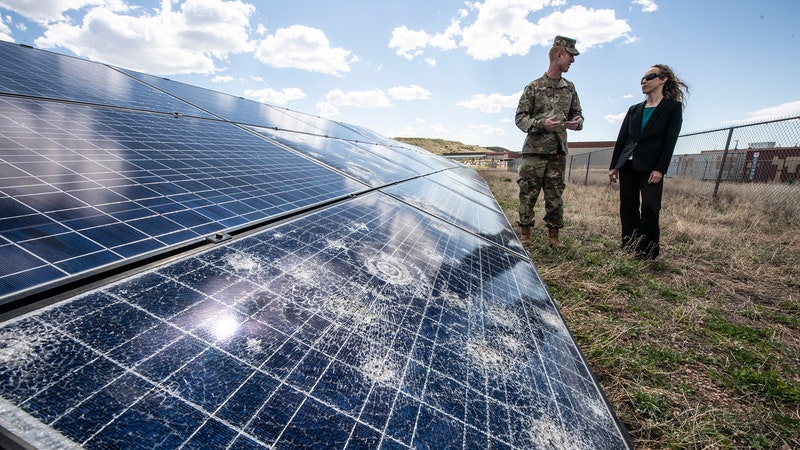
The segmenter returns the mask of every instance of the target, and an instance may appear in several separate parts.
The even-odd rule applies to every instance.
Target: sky
[[[525,135],[514,125],[514,115],[523,87],[547,71],[549,49],[556,34],[575,38],[580,54],[564,77],[575,83],[585,117],[584,130],[568,132],[570,142],[614,141],[628,106],[643,100],[638,80],[652,64],[668,64],[691,88],[681,133],[692,133],[800,114],[800,3],[796,0],[291,0],[0,0],[0,39],[154,75],[370,129],[389,137],[428,137],[520,151]]]

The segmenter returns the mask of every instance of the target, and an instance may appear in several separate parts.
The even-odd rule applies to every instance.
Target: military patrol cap
[[[567,52],[571,54],[576,56],[580,54],[578,50],[575,48],[576,40],[574,39],[558,35],[560,36],[555,37],[553,44],[554,47],[557,46],[565,48]]]

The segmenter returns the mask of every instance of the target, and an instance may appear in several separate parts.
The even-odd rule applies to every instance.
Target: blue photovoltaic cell
[[[0,129],[2,152],[0,163],[0,203],[4,206],[0,220],[0,240],[9,247],[5,252],[26,253],[25,264],[2,264],[0,274],[0,298],[22,287],[46,283],[154,251],[292,212],[364,190],[365,186],[228,123],[16,98],[0,98]],[[49,278],[39,276],[46,265]]]
[[[0,92],[13,94],[129,108],[210,118],[210,115],[181,101],[148,86],[110,67],[75,58],[44,51],[27,48],[11,43],[0,41],[0,51],[2,55],[2,64],[0,64]]]
[[[372,192],[255,234],[0,324],[0,424],[41,448],[190,448],[376,448],[625,449],[629,446],[558,311],[529,260],[380,193]]]

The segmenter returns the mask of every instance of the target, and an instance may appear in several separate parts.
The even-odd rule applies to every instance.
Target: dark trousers
[[[634,170],[629,160],[619,169],[620,205],[620,215],[622,231],[622,248],[633,248],[639,257],[653,259],[658,256],[660,235],[659,219],[663,189],[663,178],[659,183],[653,184],[647,183],[651,172],[641,172]]]

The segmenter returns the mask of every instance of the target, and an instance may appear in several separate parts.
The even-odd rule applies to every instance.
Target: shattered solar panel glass
[[[0,324],[0,424],[42,448],[197,448],[374,448],[625,449],[628,444],[560,315],[529,260],[383,194],[372,192],[57,304]]]
[[[0,66],[0,92],[28,96],[144,110],[210,118],[212,116],[173,97],[150,87],[110,67],[80,59],[43,51],[36,51],[14,44],[0,41],[0,52],[2,59]]]
[[[21,263],[0,265],[0,297],[25,288],[57,280],[215,234],[228,231],[363,191],[368,187],[228,123],[16,98],[0,98],[0,206],[0,258]]]

